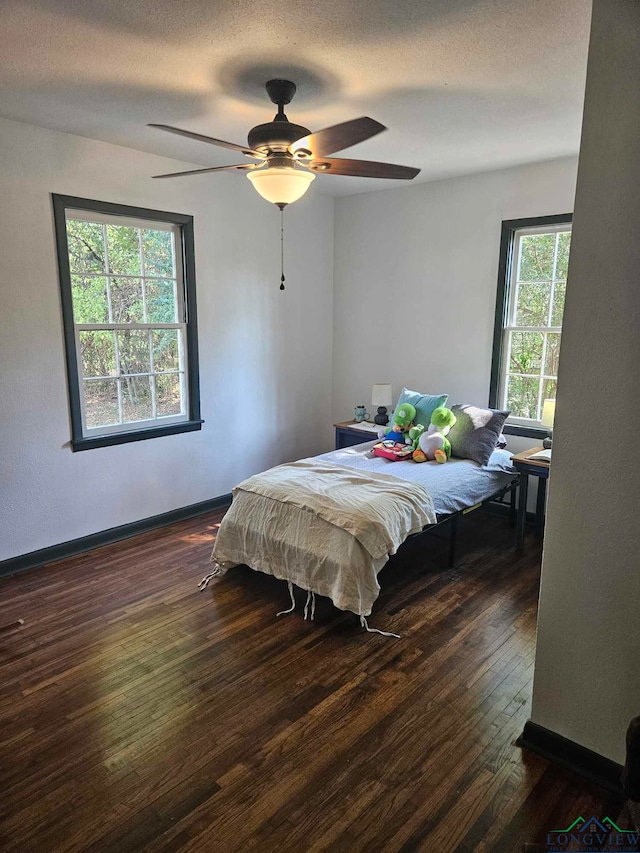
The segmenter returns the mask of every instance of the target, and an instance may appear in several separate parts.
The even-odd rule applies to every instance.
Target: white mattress
[[[511,462],[511,453],[505,450],[494,450],[486,467],[470,460],[451,457],[444,465],[434,462],[416,463],[411,460],[392,461],[370,454],[376,440],[332,452],[316,457],[343,465],[373,472],[379,472],[423,485],[432,497],[435,511],[438,515],[444,515],[469,507],[490,497],[511,481],[515,472]]]

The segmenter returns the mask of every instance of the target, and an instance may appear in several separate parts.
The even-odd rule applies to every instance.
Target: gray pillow
[[[452,456],[470,459],[483,466],[487,464],[492,453],[496,446],[504,424],[510,412],[506,411],[481,408],[470,405],[453,405],[451,408],[457,419],[447,436],[450,442]]]

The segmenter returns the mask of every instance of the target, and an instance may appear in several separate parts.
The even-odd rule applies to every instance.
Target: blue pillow
[[[430,423],[432,413],[438,406],[446,406],[448,398],[448,394],[433,395],[423,394],[403,388],[397,403],[396,408],[404,403],[408,403],[412,405],[416,408],[416,413],[415,423],[423,425],[427,428]]]

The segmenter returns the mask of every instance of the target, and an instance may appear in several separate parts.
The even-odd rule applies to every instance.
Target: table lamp
[[[550,449],[552,446],[552,436],[555,413],[556,401],[555,399],[545,399],[543,402],[541,421],[542,425],[548,428],[549,436],[543,440],[543,445],[545,449]]]
[[[392,388],[391,384],[374,384],[372,388],[372,405],[377,407],[377,414],[374,419],[375,423],[381,426],[387,425],[389,421],[387,410],[392,404]]]

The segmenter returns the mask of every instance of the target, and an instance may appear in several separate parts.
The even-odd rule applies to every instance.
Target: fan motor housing
[[[311,131],[307,128],[290,122],[286,120],[278,120],[256,126],[249,131],[248,142],[249,147],[255,150],[276,150],[280,149],[285,150],[291,144],[301,138],[310,135]]]

